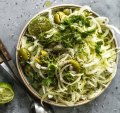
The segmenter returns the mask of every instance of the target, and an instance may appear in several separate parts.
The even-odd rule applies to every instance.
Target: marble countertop
[[[0,0],[0,37],[6,46],[12,57],[15,62],[15,54],[16,46],[18,39],[20,33],[24,26],[31,17],[32,17],[40,11],[46,8],[46,6],[44,6],[44,4],[46,0]],[[55,113],[120,113],[120,74],[119,76],[120,70],[120,63],[119,63],[117,72],[116,76],[106,91],[101,95],[90,103],[80,106],[68,108],[53,107]],[[120,0],[69,0],[51,0],[53,6],[57,4],[71,3],[79,5],[88,5],[95,11],[101,15],[104,16],[108,17],[110,19],[110,23],[114,25],[120,29]],[[29,113],[29,110],[30,102],[25,92],[18,86],[14,85],[15,95],[15,96],[14,100],[10,103],[6,105],[0,106],[0,113]],[[6,81],[13,82],[7,77],[7,73],[3,71],[1,67],[0,68],[0,81]],[[117,37],[118,44],[120,45],[120,36],[116,35]]]

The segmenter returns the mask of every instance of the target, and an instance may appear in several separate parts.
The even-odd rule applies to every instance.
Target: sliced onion
[[[79,74],[79,76],[75,81],[70,83],[64,80],[63,77],[63,72],[66,68],[70,66],[70,64],[69,64],[65,66],[60,70],[59,74],[60,78],[60,81],[66,84],[71,85],[72,85],[78,82],[81,78],[81,76],[84,74]]]
[[[23,36],[21,39],[21,48],[26,48],[26,47],[27,43],[26,45],[27,37]]]
[[[106,29],[105,33],[100,37],[105,38],[109,33],[109,29]]]
[[[95,58],[93,61],[87,64],[84,64],[83,67],[89,67],[94,65],[98,63],[99,63],[100,59]]]
[[[93,22],[97,24],[98,30],[98,32],[102,33],[100,32],[102,32],[101,27],[99,23],[97,21],[93,16],[89,16],[89,18],[93,19]]]
[[[107,25],[109,21],[110,20],[106,17],[97,17],[96,20],[100,25]]]
[[[50,21],[54,26],[54,23],[55,25],[54,20],[52,13],[52,10],[51,9],[47,10],[48,12],[48,17]]]

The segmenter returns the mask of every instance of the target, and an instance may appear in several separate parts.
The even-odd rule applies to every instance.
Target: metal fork
[[[0,63],[3,68],[7,71],[12,79],[14,79],[14,80],[17,85],[18,83],[20,87],[21,86],[26,92],[26,89],[22,82],[18,77],[19,74],[15,65],[13,62],[13,61],[10,55],[4,45],[0,39],[0,56],[1,54],[0,59]],[[31,107],[30,112],[31,113],[54,113],[54,111],[51,107],[50,105],[46,104],[45,103],[43,107],[40,103],[37,102],[32,98],[31,97],[27,92],[27,94],[29,98],[29,99],[32,103],[30,109]]]

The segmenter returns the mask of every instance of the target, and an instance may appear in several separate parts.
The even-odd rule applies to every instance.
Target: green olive
[[[70,62],[75,70],[78,72],[79,72],[80,68],[80,64],[76,61],[77,60],[71,59]]]
[[[40,33],[50,30],[52,27],[52,25],[48,18],[44,17],[40,15],[38,16],[32,20],[28,26],[28,30],[29,34],[35,36],[39,36]]]
[[[30,56],[30,52],[26,49],[25,48],[21,48],[19,51],[19,54],[21,58],[27,61],[28,59],[29,61]]]
[[[63,12],[58,12],[54,14],[54,19],[55,23],[60,24],[61,22],[66,16]]]
[[[44,57],[48,55],[48,52],[44,50],[41,50],[41,54],[40,57]]]
[[[66,15],[70,15],[72,12],[72,10],[70,9],[64,9],[63,11]]]

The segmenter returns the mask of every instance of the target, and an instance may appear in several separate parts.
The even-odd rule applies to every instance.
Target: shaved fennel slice
[[[43,93],[45,94],[46,92],[45,88],[46,87],[42,86]]]
[[[67,90],[66,86],[63,86],[65,85],[61,82],[60,81],[58,78],[58,90],[55,92],[65,92]]]
[[[26,48],[27,44],[26,45],[27,37],[23,36],[21,39],[21,48]]]
[[[52,13],[52,10],[50,8],[48,11],[48,15],[50,22],[54,25],[55,24],[54,21]]]
[[[83,64],[83,67],[86,67],[84,68],[92,66],[98,63],[99,63],[100,59],[96,58],[93,60],[93,61],[87,64]]]
[[[97,17],[96,20],[100,25],[107,25],[109,23],[109,19],[106,17]]]
[[[111,45],[103,46],[102,44],[101,49],[101,51],[105,51],[111,48]]]
[[[79,63],[83,63],[84,61],[78,57],[77,56],[77,60]]]
[[[80,82],[78,82],[78,89],[81,91],[82,88],[83,90],[86,83],[86,81],[84,80],[80,80]]]
[[[75,53],[74,49],[70,48],[68,48],[68,50],[71,56],[74,58]]]
[[[70,55],[66,53],[65,53],[61,55],[60,54],[59,59],[61,61],[65,61]]]
[[[60,84],[58,85],[59,89],[55,91],[58,93],[62,92],[60,93],[66,93],[64,92],[68,89],[66,88],[61,88]]]
[[[69,60],[65,60],[67,61],[62,61],[57,65],[60,67],[64,66],[64,65],[69,63],[71,61]]]
[[[90,75],[93,74],[97,73],[100,69],[98,68],[93,69],[95,68],[91,69],[93,70],[87,70],[86,68],[86,74]]]
[[[81,78],[81,76],[84,74],[79,74],[79,76],[75,81],[70,83],[64,80],[63,77],[63,72],[66,68],[70,66],[70,64],[69,64],[65,66],[64,66],[59,73],[60,79],[60,81],[66,84],[71,85],[72,85],[78,82]]]
[[[96,97],[96,96],[100,94],[103,89],[101,86],[100,88],[96,90],[89,93],[88,98],[88,99],[92,99]]]
[[[114,77],[110,76],[108,78],[103,81],[104,80],[99,80],[98,78],[98,83],[106,87],[107,86],[107,82],[108,84],[112,79]]]
[[[49,68],[47,67],[41,66],[40,64],[36,63],[35,64],[36,68],[40,70],[40,69],[43,70],[47,70]]]
[[[58,97],[58,100],[62,103],[68,106],[73,106],[74,104],[74,102],[70,101],[63,100],[62,98]]]
[[[103,57],[101,58],[105,59],[111,57],[111,56],[116,54],[115,49],[115,48],[108,50],[100,55]]]
[[[90,80],[88,80],[87,83],[88,85],[94,88],[98,87],[97,86],[97,84],[94,80],[94,82]]]
[[[38,72],[41,77],[44,78],[45,78],[40,69]]]
[[[113,62],[111,65],[106,68],[109,73],[113,73],[114,74],[117,67],[116,64],[116,62]]]
[[[35,47],[39,45],[38,40],[36,40],[35,42],[34,40],[34,45],[29,47],[28,49],[29,51],[33,51]]]
[[[86,42],[83,44],[85,44],[84,51],[87,55],[88,53],[88,58],[90,56],[90,52],[91,52],[90,48]]]
[[[88,17],[92,19],[94,23],[96,23],[98,28],[98,32],[102,33],[100,32],[102,32],[101,27],[99,23],[97,21],[93,16],[90,16]]]
[[[105,33],[100,37],[104,38],[109,34],[110,30],[108,29],[106,29]]]
[[[51,30],[44,32],[48,35],[45,37],[46,39],[52,37],[56,32],[57,34],[57,31],[54,27],[53,29],[49,29]]]

